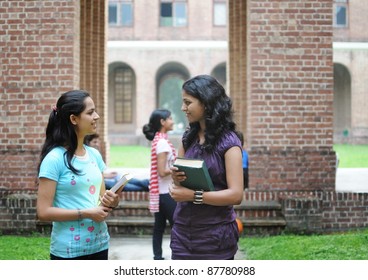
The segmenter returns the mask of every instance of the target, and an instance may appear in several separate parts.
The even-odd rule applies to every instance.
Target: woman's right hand
[[[83,211],[86,214],[82,216],[85,218],[89,218],[96,222],[101,222],[105,220],[113,209],[108,207],[102,206],[98,206],[98,207],[87,209]]]
[[[180,171],[177,167],[173,166],[169,169],[171,169],[171,175],[175,185],[180,185],[180,182],[184,181],[186,178],[185,173],[184,171]]]

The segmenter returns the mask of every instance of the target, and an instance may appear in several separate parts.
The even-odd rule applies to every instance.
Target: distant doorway
[[[227,84],[226,73],[226,62],[224,62],[219,64],[213,69],[213,70],[211,73],[212,76],[216,78],[221,85],[226,89]]]
[[[348,70],[343,64],[334,63],[334,99],[333,104],[334,116],[333,120],[334,124],[334,143],[347,143],[349,140],[351,132],[351,113],[352,115],[351,106],[351,76]]]
[[[157,85],[158,105],[157,103],[158,108],[162,108],[170,110],[175,124],[174,129],[172,133],[177,134],[182,134],[186,126],[186,118],[184,114],[181,110],[182,102],[182,97],[181,95],[183,82],[188,79],[189,75],[185,67],[179,64],[175,63],[169,63],[160,68],[157,75]]]

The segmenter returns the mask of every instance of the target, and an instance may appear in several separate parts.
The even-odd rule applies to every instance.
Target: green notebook
[[[178,157],[175,161],[173,165],[179,169],[179,170],[184,171],[187,178],[186,180],[179,183],[183,186],[189,188],[193,190],[214,191],[215,190],[206,165],[204,161],[199,159],[194,159],[182,158]]]

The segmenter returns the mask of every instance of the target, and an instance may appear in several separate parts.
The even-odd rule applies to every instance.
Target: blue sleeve
[[[40,169],[38,177],[41,178],[45,178],[50,179],[57,182],[63,171],[65,167],[64,160],[64,152],[66,152],[59,148],[55,148],[49,152],[45,157],[42,162],[40,166]]]

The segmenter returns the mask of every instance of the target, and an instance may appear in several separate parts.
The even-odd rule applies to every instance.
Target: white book
[[[110,190],[111,191],[117,193],[121,192],[126,184],[134,177],[128,173],[123,175],[122,176],[117,182]]]

